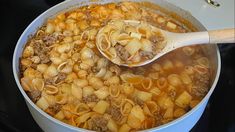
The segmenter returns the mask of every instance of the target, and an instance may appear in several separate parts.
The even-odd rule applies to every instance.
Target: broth
[[[100,54],[95,45],[97,32],[111,20],[131,20],[145,21],[159,28],[173,32],[190,32],[188,27],[171,17],[143,7],[140,3],[127,2],[93,5],[81,7],[74,10],[59,14],[55,17],[48,20],[27,43],[24,50],[20,61],[21,77],[21,84],[28,95],[35,104],[51,116],[68,124],[81,128],[98,131],[134,131],[147,129],[161,125],[180,117],[197,105],[206,94],[209,89],[210,69],[210,63],[207,57],[204,55],[200,46],[193,46],[180,48],[164,56],[148,65],[136,68],[120,67],[110,62]]]

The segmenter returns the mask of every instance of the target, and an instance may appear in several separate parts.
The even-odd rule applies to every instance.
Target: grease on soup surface
[[[210,64],[208,59],[203,53],[201,47],[196,46],[192,47],[186,47],[178,49],[173,52],[146,66],[135,68],[120,67],[110,62],[98,52],[95,43],[98,30],[104,26],[112,19],[125,20],[134,20],[145,21],[162,29],[174,32],[187,32],[188,30],[169,17],[144,8],[139,3],[125,2],[100,5],[94,5],[86,6],[67,12],[58,14],[57,16],[48,20],[27,43],[22,55],[20,62],[21,76],[21,84],[28,95],[37,106],[53,117],[64,122],[77,127],[98,131],[133,131],[147,129],[161,125],[171,121],[183,115],[198,104],[206,94],[209,88],[210,68]]]

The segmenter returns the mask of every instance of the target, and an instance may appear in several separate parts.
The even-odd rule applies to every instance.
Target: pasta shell
[[[123,73],[125,74],[121,74],[120,77],[122,80],[122,81],[134,84],[138,84],[142,82],[143,78],[143,76],[139,75],[135,75],[131,73]]]
[[[87,104],[81,103],[77,105],[74,110],[74,114],[75,114],[79,116],[84,114],[90,111],[90,108],[86,105]]]
[[[160,108],[157,104],[156,102],[152,101],[148,101],[145,103],[147,107],[150,111],[153,116],[154,114],[160,112]]]
[[[32,80],[31,79],[27,77],[23,77],[22,79],[21,77],[21,84],[24,90],[27,91],[31,91],[32,85],[32,81],[31,83]]]
[[[121,86],[117,85],[111,85],[109,88],[109,95],[112,97],[118,97],[120,93],[120,88],[119,87]]]
[[[154,118],[152,117],[148,118],[147,117],[141,125],[141,129],[146,129],[154,127],[156,123]]]
[[[204,74],[208,73],[208,68],[205,67],[200,65],[195,65],[193,68],[193,70],[199,73],[200,74]]]
[[[101,49],[99,50],[106,51],[111,47],[111,43],[108,38],[107,35],[103,34],[99,36],[97,36],[98,38],[97,39],[98,43],[97,43],[99,48]]]
[[[147,91],[152,87],[153,83],[151,78],[144,78],[142,81],[141,86],[142,84],[143,89]]]
[[[44,86],[44,80],[42,79],[36,78],[32,80],[32,84],[33,88],[38,90],[41,91],[43,90]]]
[[[187,46],[188,47],[183,47],[182,49],[184,53],[188,56],[190,56],[194,54],[195,50],[194,48]]]
[[[124,46],[128,44],[128,42],[132,39],[129,35],[125,33],[121,33],[121,35],[120,33],[117,39],[117,41],[120,45]]]
[[[46,93],[49,94],[49,95],[58,93],[58,88],[52,85],[46,85],[45,88],[44,88]]]
[[[134,102],[128,99],[124,99],[121,105],[121,109],[120,109],[123,116],[127,116],[130,112],[133,106],[134,106]]]
[[[155,87],[151,89],[150,92],[151,93],[156,96],[160,95],[161,91],[159,88]]]
[[[107,69],[106,71],[106,68],[101,68],[100,70],[96,75],[96,77],[100,77],[99,78],[103,77],[106,73]]]
[[[109,39],[111,43],[112,47],[114,47],[116,45],[117,41],[118,38],[121,31],[119,30],[115,31],[112,31],[110,34]]]
[[[134,91],[134,87],[128,83],[124,83],[122,86],[123,89],[122,89],[126,95],[129,95],[133,93]]]
[[[126,98],[126,96],[122,94],[119,94],[119,96],[115,98],[114,99],[112,103],[114,105],[119,108],[122,106],[123,100],[127,99]]]
[[[94,56],[95,55],[92,49],[86,47],[82,49],[81,52],[81,59],[83,60],[92,59]]]
[[[161,89],[166,88],[168,86],[168,82],[167,82],[166,78],[162,77],[158,79],[156,83],[156,86]]]
[[[85,122],[91,117],[93,113],[91,112],[87,113],[86,113],[76,118],[75,121],[77,125],[77,126],[81,126],[79,125]]]
[[[57,68],[58,71],[64,73],[68,73],[72,72],[72,66],[68,65],[68,62],[64,62],[60,64]]]
[[[71,94],[78,99],[81,100],[82,98],[83,93],[82,92],[82,88],[76,85],[77,84],[72,84],[71,89]]]
[[[55,98],[56,103],[61,104],[62,104],[62,105],[67,103],[68,100],[66,95],[62,94],[58,95],[56,95]]]
[[[209,68],[209,62],[208,58],[204,57],[202,57],[196,60],[198,64],[207,68]]]

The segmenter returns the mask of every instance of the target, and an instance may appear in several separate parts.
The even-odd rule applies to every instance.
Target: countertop
[[[35,122],[31,116],[22,96],[15,83],[12,72],[12,66],[11,62],[14,48],[19,37],[28,24],[40,14],[47,9],[62,0],[1,0],[0,2],[1,22],[0,20],[1,27],[0,38],[0,83],[0,132],[40,132],[42,131]],[[216,87],[210,99],[206,109],[201,118],[191,131],[194,132],[206,132],[210,131],[213,132],[217,131],[230,132],[235,132],[235,102],[234,104],[235,96],[235,63],[234,59],[235,53],[235,45],[220,45],[220,49],[222,64],[222,68],[220,78]],[[205,9],[214,10],[218,9],[210,7],[204,3],[204,0],[168,0],[184,8],[189,11],[199,19],[209,29],[215,29],[225,27],[234,27],[234,21],[231,22],[231,19],[225,19],[216,21],[216,13],[209,17],[204,13]],[[226,13],[219,17],[224,18],[230,18],[227,14],[233,14],[232,19],[234,19],[234,12],[230,13],[234,10],[234,0],[220,0],[222,6],[228,4],[228,9],[226,9]],[[204,17],[208,17],[209,22],[203,19]],[[232,2],[231,5],[227,2]]]
[[[235,12],[234,8],[235,4],[234,0],[213,0],[216,1],[221,5],[219,7],[215,7],[207,3],[206,0],[166,0],[169,2],[176,5],[181,8],[189,12],[203,24],[208,30],[212,30],[226,28],[234,28],[235,26]]]

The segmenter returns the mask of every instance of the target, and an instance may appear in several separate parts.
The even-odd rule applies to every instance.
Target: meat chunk
[[[201,97],[205,96],[209,89],[209,72],[204,74],[195,73],[194,77],[193,78],[193,83],[194,81],[192,89],[192,94],[197,95],[195,96]]]
[[[111,115],[113,119],[117,121],[121,121],[122,117],[122,115],[120,110],[121,109],[113,105],[112,106],[108,108],[107,113]]]
[[[144,107],[144,101],[143,101],[137,97],[134,97],[133,101],[137,104],[142,108]]]
[[[61,106],[62,105],[56,104],[52,106],[49,106],[47,110],[45,111],[51,115],[55,115],[57,113],[61,110]]]
[[[99,101],[98,97],[94,94],[90,95],[89,95],[85,97],[83,97],[83,101],[86,103],[93,102],[98,102]]]
[[[57,78],[55,82],[56,84],[65,80],[67,76],[65,73],[58,73]]]
[[[42,37],[43,42],[47,45],[45,46],[49,46],[55,43],[57,39],[55,35],[51,34],[50,35],[46,35]]]
[[[54,78],[48,78],[46,79],[45,80],[45,84],[48,85],[53,85],[55,83]]]
[[[39,100],[41,96],[41,92],[38,90],[34,90],[32,91],[27,93],[30,99],[35,103]]]
[[[42,41],[38,40],[34,40],[33,42],[32,40],[32,44],[36,55],[39,56],[39,57],[41,61],[41,63],[46,63],[50,62],[49,55],[48,56],[49,49]]]
[[[149,39],[151,42],[156,43],[160,42],[164,40],[164,37],[158,36],[152,35],[154,36],[150,36]]]
[[[130,55],[126,49],[122,46],[121,45],[117,45],[116,47],[115,45],[116,52],[117,50],[117,55],[123,60],[127,60],[130,56]]]
[[[45,54],[47,53],[41,53],[43,54],[39,54],[39,57],[41,61],[41,63],[45,64],[49,62],[50,62],[49,56],[47,55]]]
[[[140,56],[141,56],[146,59],[150,59],[154,57],[154,56],[153,52],[141,51],[140,52]]]
[[[106,119],[102,116],[97,116],[95,117],[94,117],[90,120],[89,121],[88,125],[90,129],[91,129],[98,132],[103,132],[108,131],[107,124],[108,124],[108,120]]]

